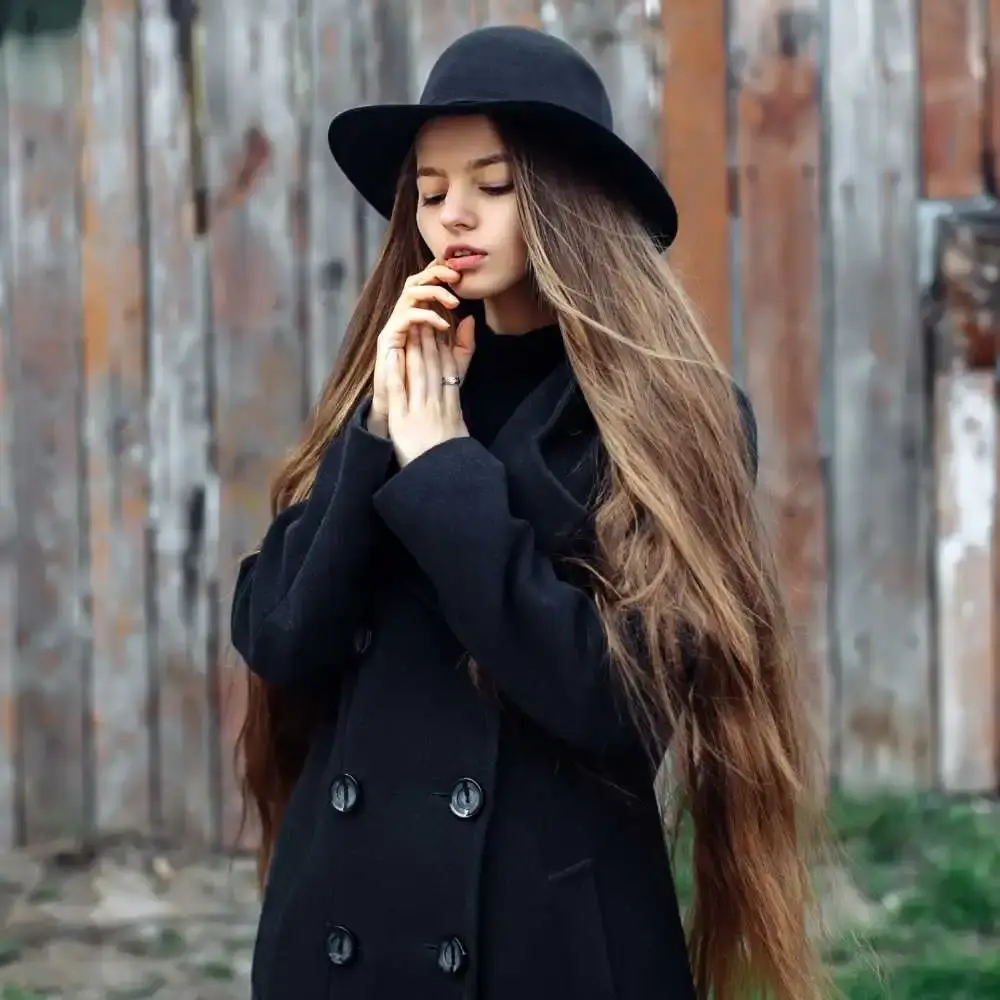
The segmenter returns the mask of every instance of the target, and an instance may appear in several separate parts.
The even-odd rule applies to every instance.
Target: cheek
[[[522,267],[526,259],[526,246],[521,231],[520,222],[516,207],[512,207],[509,211],[505,213],[504,224],[505,239],[504,241],[508,257],[512,263]]]
[[[511,263],[512,274],[516,281],[522,280],[527,274],[529,269],[526,245],[521,237],[519,232],[513,250],[513,255]]]
[[[428,233],[423,213],[418,209],[415,218],[417,228],[420,236],[424,243],[429,247]]]

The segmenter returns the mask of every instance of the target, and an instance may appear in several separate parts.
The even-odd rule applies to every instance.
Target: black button
[[[343,773],[334,778],[330,787],[330,799],[332,807],[339,813],[350,813],[358,807],[361,795],[361,791],[359,783],[353,776],[347,773]]]
[[[335,926],[329,935],[327,941],[327,952],[330,962],[336,966],[345,966],[349,964],[357,957],[357,942],[355,936],[345,926]]]
[[[474,779],[466,777],[459,779],[453,789],[450,801],[450,809],[455,816],[461,819],[472,819],[481,811],[484,801],[484,794],[482,788]]]
[[[372,630],[370,626],[363,624],[356,629],[354,637],[354,648],[355,654],[359,657],[364,656],[371,644],[372,638]]]
[[[465,970],[468,963],[468,954],[462,941],[457,937],[452,937],[442,942],[438,949],[438,967],[444,973],[453,976],[460,976]]]

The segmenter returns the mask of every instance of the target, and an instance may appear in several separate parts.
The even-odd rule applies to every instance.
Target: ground
[[[155,851],[143,845],[118,842],[84,853],[61,845],[0,858],[0,1000],[235,1000],[249,1000],[249,969],[258,904],[253,865],[249,859],[199,858]]]
[[[0,1000],[249,1000],[249,966],[258,901],[251,859],[196,858],[119,841],[85,852],[66,844],[0,857]],[[868,799],[837,797],[831,805],[831,821],[842,862],[817,873],[830,935],[827,951],[845,1000],[996,1000],[1000,995],[1000,808],[995,801],[882,796]],[[677,876],[682,896],[689,890],[681,857]]]

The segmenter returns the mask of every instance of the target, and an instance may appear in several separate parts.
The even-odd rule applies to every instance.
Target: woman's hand
[[[441,340],[429,326],[411,332],[404,350],[391,350],[386,382],[389,408],[388,429],[401,468],[430,449],[450,439],[469,436],[462,414],[460,399],[460,368],[456,355],[460,352],[472,358],[474,322],[470,316],[460,323],[455,349]]]
[[[450,328],[448,321],[430,308],[436,303],[452,310],[459,304],[459,300],[446,285],[455,285],[460,278],[460,273],[435,260],[422,271],[409,277],[404,284],[404,288],[388,321],[379,335],[374,373],[373,399],[367,422],[368,431],[384,437],[388,436],[388,400],[386,384],[387,367],[390,357],[396,350],[405,348],[409,331],[426,325],[443,332]]]

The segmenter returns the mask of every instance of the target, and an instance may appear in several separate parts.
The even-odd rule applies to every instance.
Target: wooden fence
[[[241,716],[244,672],[227,646],[229,598],[237,561],[265,529],[267,484],[324,377],[383,228],[341,178],[324,145],[330,115],[355,102],[412,98],[443,46],[483,21],[532,23],[566,36],[590,54],[610,87],[622,133],[665,173],[681,204],[681,237],[671,257],[688,280],[718,345],[754,397],[762,435],[761,500],[773,527],[835,782],[983,790],[997,786],[996,428],[992,347],[983,369],[970,368],[960,350],[944,365],[933,345],[980,322],[983,307],[962,277],[960,237],[953,241],[951,278],[933,262],[949,255],[927,220],[971,199],[992,219],[1000,96],[993,56],[1000,46],[1000,0],[669,0],[435,0],[242,0],[206,5],[198,23],[172,22],[167,0],[91,0],[77,33],[30,41],[10,34],[0,50],[0,844],[124,827],[212,843],[233,843],[240,815],[230,751]]]

